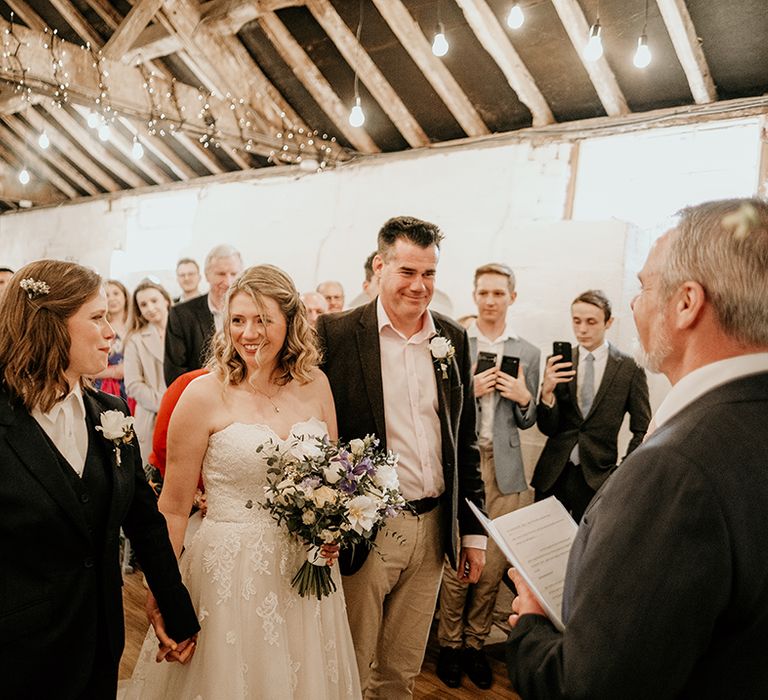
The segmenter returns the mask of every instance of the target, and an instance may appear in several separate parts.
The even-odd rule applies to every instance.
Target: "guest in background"
[[[625,414],[629,414],[629,428],[633,435],[627,450],[628,455],[641,444],[650,420],[649,394],[645,372],[633,359],[606,341],[605,336],[613,321],[610,302],[601,290],[588,290],[574,299],[571,306],[572,326],[579,345],[573,352],[573,363],[578,369],[574,372],[572,363],[564,363],[559,355],[549,357],[545,368],[537,417],[538,426],[548,439],[536,465],[532,480],[537,501],[555,495],[578,523],[593,496],[617,466],[617,439]]]
[[[142,457],[147,460],[151,451],[154,426],[161,399],[166,388],[163,372],[164,339],[171,301],[170,294],[159,284],[150,280],[144,280],[135,289],[132,299],[132,328],[125,342],[125,380],[128,394],[136,400],[135,419],[135,428],[141,450]]]
[[[478,319],[477,315],[473,314],[467,314],[457,318],[457,323],[466,329],[473,325],[473,323]]]
[[[190,300],[200,296],[199,287],[201,279],[198,263],[193,259],[186,257],[181,259],[177,262],[176,271],[176,276],[178,284],[182,291],[181,295],[173,300],[174,304]]]
[[[96,376],[94,384],[97,389],[113,395],[119,396],[127,401],[131,414],[135,409],[135,400],[127,396],[124,379],[124,342],[129,329],[129,303],[130,297],[126,288],[119,280],[107,280],[106,287],[108,309],[107,318],[116,334],[111,345],[107,369]]]
[[[339,281],[326,281],[318,284],[316,291],[323,295],[327,303],[329,313],[338,312],[344,309],[345,296],[343,287]]]
[[[14,273],[12,269],[7,267],[0,267],[0,296],[1,296],[8,282],[11,278]]]
[[[516,300],[515,277],[511,268],[504,264],[492,263],[481,266],[475,271],[473,296],[478,312],[477,320],[467,329],[473,366],[477,364],[478,352],[495,355],[495,365],[473,375],[473,386],[477,415],[481,473],[485,489],[485,500],[489,518],[496,518],[533,502],[533,493],[529,487],[525,472],[519,431],[532,427],[536,421],[536,403],[534,398],[538,389],[540,352],[536,347],[515,333],[508,321],[508,311]],[[485,641],[491,631],[493,610],[501,581],[508,566],[506,559],[493,541],[488,541],[485,566],[476,585],[461,582],[453,568],[446,564],[439,601],[440,617],[438,632],[440,651],[436,674],[448,687],[459,687],[463,671],[479,689],[490,689],[493,675],[484,650]],[[504,373],[504,358],[518,358],[520,367],[515,375]]]
[[[125,639],[119,558],[119,528],[130,538],[161,612],[153,611],[152,620],[163,644],[160,654],[173,659],[185,658],[195,647],[187,642],[199,629],[196,615],[181,579],[165,521],[144,476],[138,446],[126,424],[127,408],[122,399],[91,389],[87,379],[105,369],[114,332],[107,320],[107,301],[101,278],[92,270],[70,262],[43,260],[26,265],[14,276],[0,302],[0,500],[0,671],[3,698],[114,698],[117,691],[118,666]],[[172,638],[181,643],[171,652]]]
[[[305,307],[307,319],[313,328],[316,326],[317,318],[321,315],[328,312],[328,305],[324,297],[318,292],[307,292],[301,295],[301,300]]]
[[[377,252],[375,251],[365,259],[364,268],[364,280],[362,284],[362,290],[350,303],[349,308],[356,308],[373,300],[378,295],[379,287],[379,280],[375,275],[373,269],[373,261]]]
[[[165,340],[164,375],[166,384],[170,385],[181,374],[203,366],[207,358],[210,341],[215,331],[222,329],[225,309],[225,297],[230,285],[242,270],[242,261],[240,253],[230,245],[218,245],[210,251],[205,260],[204,271],[209,287],[208,294],[174,305],[170,312]]]

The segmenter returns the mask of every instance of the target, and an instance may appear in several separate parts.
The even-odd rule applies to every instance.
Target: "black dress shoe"
[[[439,655],[437,663],[436,673],[439,679],[447,686],[451,688],[457,688],[461,686],[462,667],[461,663],[462,659],[462,650],[445,647],[440,647]]]
[[[493,675],[485,653],[482,649],[465,648],[463,653],[462,664],[463,670],[474,684],[479,688],[485,690],[491,687],[493,680]]]

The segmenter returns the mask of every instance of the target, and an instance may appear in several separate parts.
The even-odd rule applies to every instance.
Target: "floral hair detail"
[[[30,300],[34,300],[50,293],[50,288],[48,284],[41,280],[36,280],[32,278],[25,278],[20,281],[20,286],[26,293]]]

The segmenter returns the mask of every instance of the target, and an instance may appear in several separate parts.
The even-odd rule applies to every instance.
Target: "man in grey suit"
[[[494,263],[480,266],[475,272],[473,298],[477,307],[478,319],[467,328],[473,365],[477,365],[478,351],[494,355],[494,365],[481,371],[478,366],[473,377],[482,474],[489,517],[496,518],[534,501],[524,470],[519,431],[534,426],[536,419],[536,393],[538,385],[540,352],[536,347],[516,334],[507,321],[508,311],[517,298],[514,273],[508,265]],[[479,581],[473,585],[461,582],[450,566],[446,564],[440,596],[440,618],[438,632],[440,650],[436,674],[448,687],[460,687],[462,671],[482,690],[491,687],[493,675],[483,648],[492,625],[492,614],[501,579],[508,565],[504,556],[493,542],[488,542],[486,564]],[[503,358],[517,358],[520,366],[515,376],[504,373]]]
[[[514,687],[525,698],[655,699],[676,698],[757,700],[766,697],[768,683],[768,551],[764,543],[768,525],[768,204],[759,200],[728,200],[703,204],[684,210],[677,226],[656,242],[640,275],[641,291],[631,302],[647,368],[665,374],[673,386],[654,416],[655,427],[642,446],[625,460],[586,511],[570,554],[565,584],[563,608],[565,631],[560,634],[546,618],[517,572],[511,572],[519,591],[510,621],[515,627],[508,640],[508,667]]]
[[[560,355],[551,356],[546,364],[537,416],[538,428],[549,437],[535,468],[532,485],[536,490],[536,501],[552,496],[557,497],[578,523],[591,499],[617,465],[617,439],[625,414],[629,413],[629,426],[632,436],[627,452],[631,453],[643,441],[650,419],[650,407],[646,374],[633,359],[606,341],[605,336],[612,323],[610,302],[601,290],[590,290],[576,297],[571,307],[573,329],[579,344],[574,352],[573,363],[563,362]]]
[[[343,313],[320,315],[316,329],[325,352],[324,365],[334,396],[340,438],[349,439],[376,433],[383,447],[399,454],[398,473],[401,490],[411,508],[387,524],[376,538],[376,550],[345,564],[342,550],[345,595],[364,696],[392,700],[411,697],[423,659],[446,554],[463,579],[476,583],[484,566],[486,538],[464,499],[468,498],[483,509],[483,491],[475,433],[475,407],[471,390],[469,342],[465,330],[448,318],[427,309],[432,296],[442,234],[436,225],[410,217],[396,217],[386,222],[379,233],[374,269],[380,281],[380,296],[369,304]]]

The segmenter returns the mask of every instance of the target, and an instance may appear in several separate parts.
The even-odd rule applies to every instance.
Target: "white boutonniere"
[[[448,378],[447,370],[449,363],[455,355],[455,350],[450,340],[443,336],[437,335],[429,341],[429,348],[435,363],[441,370],[443,380]]]
[[[121,455],[120,446],[123,444],[127,445],[131,443],[135,435],[133,427],[134,423],[134,417],[127,416],[118,410],[109,410],[100,414],[101,425],[96,427],[96,430],[101,431],[106,439],[110,440],[114,446],[117,467],[121,465]]]

